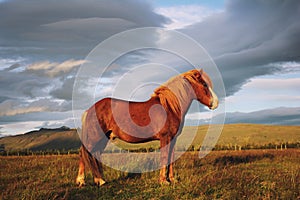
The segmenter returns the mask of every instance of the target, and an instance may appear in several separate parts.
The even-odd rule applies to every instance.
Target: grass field
[[[78,188],[75,184],[75,180],[77,172],[78,155],[26,156],[15,156],[1,157],[0,170],[0,199],[300,199],[300,149],[289,149],[287,150],[260,150],[238,151],[215,151],[211,153],[203,159],[198,159],[198,152],[186,152],[175,164],[176,179],[179,181],[173,185],[167,186],[161,186],[158,183],[159,172],[157,171],[140,174],[130,174],[105,167],[105,175],[108,183],[100,188],[93,186],[91,174],[87,174],[87,185],[82,188]]]

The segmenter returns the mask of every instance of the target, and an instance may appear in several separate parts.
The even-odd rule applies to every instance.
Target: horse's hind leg
[[[93,175],[94,179],[94,183],[98,186],[101,186],[105,184],[103,173],[103,170],[101,162],[100,162],[94,157],[92,157],[93,160],[91,162],[91,166],[92,164],[91,168]]]
[[[78,174],[76,180],[76,184],[80,185],[78,186],[80,187],[84,185],[85,185],[85,164],[83,156],[83,147],[81,147],[79,153],[80,160],[79,161],[79,169]]]
[[[90,170],[91,169],[94,179],[94,183],[99,186],[100,186],[106,183],[105,182],[103,179],[103,171],[101,163],[96,159],[93,155],[86,151],[85,154],[86,157],[86,161],[89,165]]]
[[[108,141],[108,139],[106,138],[102,138],[98,143],[96,146],[94,155],[93,155],[86,150],[87,161],[88,161],[90,169],[91,169],[94,179],[94,183],[99,186],[105,184],[103,173],[102,163],[99,161],[101,153],[102,153],[105,148]],[[94,157],[97,156],[98,158],[98,159]]]

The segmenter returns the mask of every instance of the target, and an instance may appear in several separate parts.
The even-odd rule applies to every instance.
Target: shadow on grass
[[[273,154],[265,153],[266,154],[250,155],[239,155],[223,156],[215,159],[213,164],[216,166],[216,165],[221,166],[231,165],[238,164],[242,164],[249,163],[260,160],[265,159],[269,159],[273,160],[275,156]]]
[[[91,181],[87,182],[85,186],[81,187],[79,187],[75,185],[68,190],[66,191],[61,192],[56,199],[67,199],[72,200],[83,199],[81,200],[88,199],[115,199],[119,197],[122,199],[129,199],[130,195],[127,190],[131,187],[130,185],[126,185],[126,183],[130,182],[130,180],[138,179],[142,178],[140,173],[129,173],[125,175],[113,180],[107,182],[103,185],[101,187],[97,186],[92,182]],[[127,187],[124,189],[125,185]],[[127,194],[128,198],[126,196]]]

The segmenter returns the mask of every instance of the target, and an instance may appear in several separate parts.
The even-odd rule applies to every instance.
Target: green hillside
[[[228,147],[237,146],[253,148],[266,146],[272,144],[272,145],[293,144],[300,148],[300,126],[285,126],[269,125],[247,124],[225,124],[217,144],[221,148]],[[80,146],[80,141],[77,133],[75,129],[69,129],[65,127],[63,127],[56,129],[41,129],[37,131],[33,131],[22,135],[12,136],[0,138],[0,145],[5,148],[6,151],[15,151],[27,149],[32,151],[55,150],[63,150],[78,149]],[[190,127],[184,127],[183,131],[180,137],[178,138],[176,146],[177,150],[187,150],[191,145],[196,149],[200,148],[200,146],[207,132],[208,126]],[[140,144],[131,144],[115,139],[112,144],[105,149],[108,151],[119,151],[120,148],[133,150],[142,148],[149,149],[149,148],[156,149],[159,147],[159,142],[157,141]]]

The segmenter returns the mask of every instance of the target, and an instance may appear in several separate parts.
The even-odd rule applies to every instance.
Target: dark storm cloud
[[[255,76],[270,74],[280,71],[280,67],[272,66],[272,63],[290,61],[300,61],[300,1],[290,0],[276,0],[272,1],[256,0],[251,1],[231,0],[227,2],[225,11],[210,17],[200,23],[195,24],[188,27],[182,31],[194,38],[207,49],[214,59],[222,74],[226,87],[227,95],[231,95],[239,90],[241,86],[251,78]]]
[[[17,69],[21,66],[20,65],[19,63],[16,63],[14,64],[4,70],[7,71],[11,71],[15,69]]]
[[[46,87],[49,85],[49,79],[47,80],[44,78],[36,76],[31,74],[19,73],[7,71],[0,71],[0,99],[16,99],[33,98],[39,96],[43,96],[47,95],[47,92],[42,89]]]
[[[71,111],[67,112],[46,111],[44,112],[35,112],[20,114],[13,116],[0,116],[0,125],[3,125],[12,123],[19,122],[41,121],[62,121],[70,118],[71,120],[73,116],[73,115]]]
[[[76,47],[81,49],[94,47],[98,43],[114,34],[125,30],[131,28],[147,26],[161,26],[168,21],[168,19],[154,12],[150,5],[143,1],[129,0],[120,1],[112,0],[104,0],[100,1],[90,0],[83,1],[77,0],[56,1],[52,0],[48,1],[28,0],[29,1],[15,0],[0,2],[0,28],[1,26],[0,39],[1,45],[8,47],[24,47],[29,48],[34,52],[54,53],[58,51],[62,52],[67,51],[74,51],[67,47]],[[41,49],[31,49],[40,47]]]
[[[3,101],[5,102],[0,103],[0,116],[13,116],[25,114],[29,113],[46,112],[63,112],[71,110],[71,104],[70,102],[62,101],[56,101],[51,99],[43,98],[45,99],[40,99],[31,101],[9,100]]]
[[[62,86],[55,89],[50,92],[50,96],[51,95],[55,98],[62,99],[70,101],[72,100],[72,96],[74,81],[76,79],[72,78],[68,78],[64,80]]]

